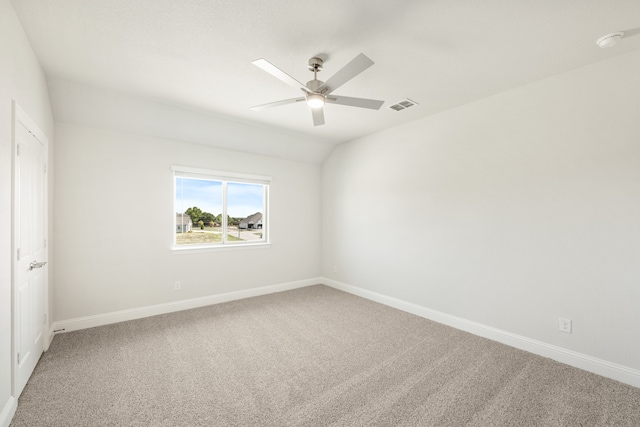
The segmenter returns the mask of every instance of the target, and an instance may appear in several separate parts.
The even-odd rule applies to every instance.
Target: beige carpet
[[[311,287],[171,314],[57,335],[35,370],[22,395],[12,426],[484,426],[640,426],[640,389],[632,387],[408,314],[325,286]]]

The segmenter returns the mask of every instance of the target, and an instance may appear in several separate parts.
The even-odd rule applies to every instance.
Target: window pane
[[[176,218],[176,245],[222,243],[222,181],[176,177],[176,192],[175,196]]]
[[[227,187],[228,241],[255,241],[264,240],[266,223],[264,216],[265,212],[264,185],[258,184],[228,182]]]

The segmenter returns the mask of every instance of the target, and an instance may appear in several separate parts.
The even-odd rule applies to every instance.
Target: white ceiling
[[[219,117],[232,116],[235,120],[271,126],[333,145],[495,94],[518,86],[640,48],[640,0],[464,0],[315,0],[179,0],[10,0],[48,77],[76,82]],[[386,100],[379,111],[335,105],[325,106],[326,125],[313,127],[309,108],[301,102],[263,111],[249,110],[251,106],[299,96],[299,92],[251,64],[252,59],[265,58],[303,83],[313,78],[307,67],[308,58],[322,54],[326,61],[319,78],[324,81],[362,51],[376,64],[337,90],[335,94]],[[614,48],[600,49],[594,43],[599,37],[613,31],[626,31],[626,36]],[[406,97],[420,104],[400,113],[387,108]]]

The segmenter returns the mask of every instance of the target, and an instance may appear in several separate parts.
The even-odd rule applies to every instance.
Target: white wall
[[[323,166],[323,275],[334,280],[519,335],[635,369],[640,369],[640,114],[640,52],[636,51],[338,146]],[[558,317],[573,319],[573,334],[558,333]]]
[[[56,121],[146,135],[210,145],[215,147],[292,160],[320,164],[328,155],[336,143],[317,135],[312,136],[255,123],[250,123],[236,118],[215,113],[187,109],[176,106],[62,79],[48,76],[49,93]]]
[[[48,137],[52,152],[53,121],[44,74],[35,57],[22,28],[8,0],[0,0],[0,425],[5,422],[13,403],[11,395],[11,261],[12,163],[12,100],[16,100],[19,105],[39,126]],[[50,167],[50,180],[54,168]]]
[[[170,302],[319,277],[320,269],[321,222],[320,215],[321,169],[319,165],[238,152],[173,140],[56,122],[56,160],[57,164],[55,213],[56,261],[59,266],[55,272],[54,317],[59,321]],[[173,233],[173,177],[171,168],[173,164],[273,176],[270,191],[270,229],[272,246],[268,248],[177,255],[170,252]],[[183,290],[175,292],[172,285],[179,280]]]

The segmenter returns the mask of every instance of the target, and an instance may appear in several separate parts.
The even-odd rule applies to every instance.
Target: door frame
[[[16,374],[18,365],[17,354],[18,324],[16,304],[17,292],[16,286],[17,254],[17,236],[18,194],[17,163],[18,149],[17,132],[18,126],[23,126],[42,144],[47,165],[47,172],[45,176],[44,200],[45,208],[45,218],[44,233],[47,238],[46,248],[48,261],[50,261],[49,240],[49,193],[48,139],[44,133],[36,124],[20,107],[16,101],[12,99],[12,197],[11,220],[11,315],[12,322],[11,359],[11,394],[18,401]],[[44,278],[44,288],[43,295],[44,301],[43,310],[47,320],[43,332],[43,351],[48,350],[52,336],[50,329],[51,321],[49,313],[49,269]]]

